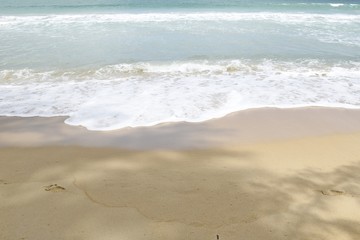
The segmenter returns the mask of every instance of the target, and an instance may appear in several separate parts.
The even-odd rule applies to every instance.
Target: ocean
[[[235,111],[252,108],[269,107],[287,108],[309,106],[360,108],[360,0],[335,1],[305,0],[252,0],[59,0],[0,0],[0,115],[28,117],[33,116],[67,116],[66,124],[83,126],[88,129],[105,131],[127,127],[150,126],[161,123],[181,121],[198,122],[220,117]]]

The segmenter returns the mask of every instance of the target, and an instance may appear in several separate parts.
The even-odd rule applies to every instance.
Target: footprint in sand
[[[5,185],[9,183],[5,181],[6,180],[0,179],[0,184],[4,184]]]
[[[343,195],[347,194],[343,191],[339,190],[330,189],[328,190],[320,190],[320,191],[323,195],[330,196],[336,196]]]
[[[51,184],[53,185],[45,186],[45,191],[56,192],[61,192],[66,190],[65,188],[56,184]]]

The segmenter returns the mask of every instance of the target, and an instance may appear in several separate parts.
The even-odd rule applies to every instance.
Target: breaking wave
[[[244,59],[240,60],[169,62],[157,63],[143,62],[127,64],[110,65],[95,69],[71,69],[59,71],[37,71],[33,69],[11,70],[0,71],[0,115],[13,116],[68,116],[66,123],[72,125],[80,125],[92,130],[112,130],[126,127],[149,126],[164,122],[184,121],[195,122],[220,117],[232,112],[244,109],[263,107],[330,106],[354,108],[360,108],[360,63],[349,61],[328,62],[317,60],[300,60],[290,62],[264,59],[258,61]]]

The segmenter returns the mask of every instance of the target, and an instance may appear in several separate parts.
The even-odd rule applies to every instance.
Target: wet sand
[[[71,146],[102,147],[142,150],[173,150],[194,149],[228,147],[230,145],[256,143],[305,137],[347,133],[360,132],[360,110],[353,110],[338,108],[324,108],[314,107],[310,108],[280,109],[272,108],[252,109],[230,114],[225,117],[199,123],[165,123],[150,127],[127,128],[114,131],[89,131],[82,127],[75,127],[64,124],[65,117],[52,117],[48,118],[32,117],[28,118],[14,117],[0,117],[0,147],[15,146],[23,147],[44,146]]]
[[[92,132],[80,127],[71,127],[62,123],[65,118],[22,118],[0,117],[0,239],[215,239],[343,239],[360,239],[360,110],[317,108],[301,108],[297,109],[258,109],[239,112],[223,118],[200,123],[170,123],[148,128],[127,129],[109,132]]]

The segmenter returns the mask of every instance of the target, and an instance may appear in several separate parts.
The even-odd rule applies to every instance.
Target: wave
[[[13,116],[68,116],[66,123],[72,125],[80,125],[92,130],[112,130],[126,127],[149,126],[163,122],[176,121],[184,121],[195,122],[223,116],[229,113],[244,109],[268,106],[279,107],[310,106],[330,106],[360,108],[360,62],[343,61],[330,63],[318,60],[299,60],[290,62],[264,59],[260,61],[241,59],[243,60],[198,61],[163,63],[139,63],[111,65],[96,69],[78,69],[41,72],[33,69],[11,70],[0,71],[0,115]]]
[[[206,2],[196,1],[173,1],[171,2],[167,1],[155,3],[149,1],[145,3],[142,0],[139,4],[135,1],[130,2],[128,1],[124,2],[108,3],[104,2],[91,4],[87,3],[81,3],[63,4],[55,3],[39,4],[35,5],[23,3],[11,4],[3,4],[1,8],[12,8],[16,9],[20,8],[61,9],[103,9],[101,8],[110,9],[121,9],[132,8],[136,9],[149,8],[167,8],[186,9],[193,8],[197,9],[206,8],[204,9],[218,8],[255,9],[253,10],[264,9],[269,9],[273,8],[278,9],[292,9],[294,10],[307,8],[312,9],[321,9],[338,8],[340,7],[344,9],[360,9],[360,3],[350,3],[318,2],[291,2],[287,3],[265,2],[233,1],[222,1],[217,1]]]
[[[83,68],[62,70],[46,71],[37,71],[32,69],[4,70],[0,71],[0,84],[8,83],[15,84],[26,84],[30,82],[44,82],[49,81],[53,82],[72,81],[105,80],[109,80],[132,77],[156,77],[161,76],[165,77],[204,76],[240,75],[257,74],[270,74],[274,71],[278,74],[289,72],[297,73],[304,70],[316,74],[316,72],[330,73],[335,71],[344,74],[352,74],[360,69],[360,62],[354,61],[341,61],[331,62],[312,59],[300,59],[291,62],[285,61],[265,59],[259,60],[242,59],[240,60],[201,60],[185,61],[163,62],[146,62],[126,63],[113,65],[109,65],[98,68]]]
[[[264,21],[288,23],[308,23],[315,22],[338,23],[360,23],[360,15],[354,14],[321,14],[299,13],[282,13],[264,12],[250,13],[228,12],[200,12],[184,13],[174,12],[172,13],[141,13],[87,14],[75,14],[71,15],[67,14],[51,15],[23,16],[0,16],[0,27],[2,26],[18,24],[25,25],[42,24],[68,24],[79,23],[83,24],[106,23],[130,23],[159,22],[196,21]]]
[[[359,8],[360,6],[360,4],[354,3],[319,3],[313,2],[315,3],[287,3],[273,4],[269,3],[269,5],[281,6],[285,6],[302,7],[300,6],[307,7],[332,7],[336,8],[340,7],[353,8]]]

